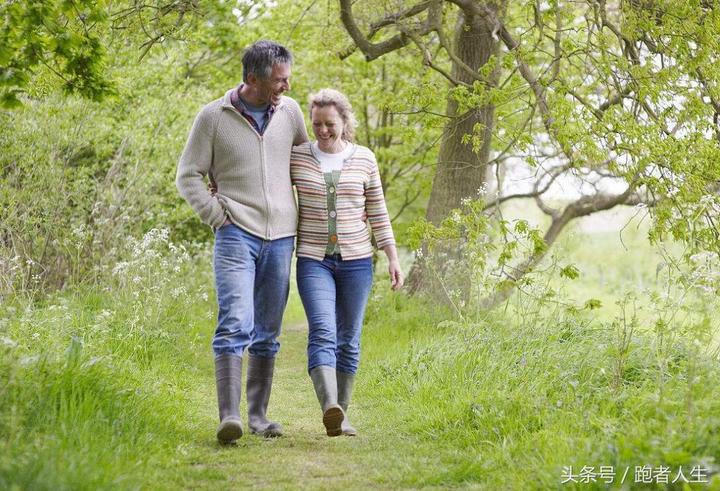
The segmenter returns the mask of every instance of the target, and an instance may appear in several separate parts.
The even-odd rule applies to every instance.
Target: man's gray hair
[[[243,81],[247,82],[248,74],[253,73],[257,78],[264,79],[270,78],[273,64],[292,64],[293,60],[292,54],[288,49],[281,45],[272,41],[266,40],[260,40],[251,45],[244,51],[242,59],[243,69]]]

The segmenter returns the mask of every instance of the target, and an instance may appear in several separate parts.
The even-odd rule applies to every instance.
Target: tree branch
[[[610,209],[620,204],[632,204],[635,193],[635,184],[631,184],[624,193],[617,195],[609,195],[599,194],[591,196],[584,196],[567,206],[564,211],[553,219],[543,238],[547,247],[541,252],[532,255],[514,268],[514,275],[509,275],[513,281],[517,281],[531,271],[545,256],[550,247],[555,241],[564,228],[573,220],[596,212]],[[480,300],[481,308],[490,309],[507,300],[512,294],[515,289],[511,286],[502,288]]]
[[[415,16],[421,13],[433,4],[435,0],[427,0],[407,9],[406,10],[388,15],[384,18],[371,24],[368,38],[371,38],[384,27],[395,24],[399,21]]]
[[[532,192],[526,193],[520,193],[503,196],[487,204],[483,207],[483,211],[487,211],[488,209],[496,207],[505,202],[513,199],[532,198],[538,197],[546,192],[557,178],[570,167],[568,166],[562,166],[548,170],[545,175],[550,175],[551,177],[545,186],[541,189],[539,189],[539,184],[542,179],[536,180],[535,188]]]
[[[416,45],[422,53],[423,59],[423,64],[439,73],[444,77],[452,84],[456,86],[462,86],[469,89],[473,87],[469,84],[457,79],[440,67],[436,65],[433,61],[432,55],[426,45],[422,41],[419,35],[412,31],[407,31],[406,34]]]
[[[437,32],[440,45],[446,52],[456,66],[457,66],[475,80],[483,83],[487,85],[487,81],[477,73],[478,72],[473,70],[458,57],[455,53],[447,39],[442,29],[437,29]]]
[[[363,35],[355,20],[352,10],[352,0],[340,0],[340,14],[343,25],[355,44],[365,56],[367,61],[371,61],[378,58],[383,55],[401,48],[405,46],[409,43],[410,39],[405,33],[401,32],[386,40],[378,43],[371,43],[368,36]],[[427,21],[422,28],[412,31],[421,36],[426,34],[436,29],[434,22]],[[431,5],[436,4],[439,0],[432,0],[423,3],[415,8],[407,9],[415,11],[414,16],[428,9]],[[345,50],[338,55],[343,59],[350,55],[352,51]]]

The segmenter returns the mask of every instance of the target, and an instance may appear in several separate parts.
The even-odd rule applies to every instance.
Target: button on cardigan
[[[328,241],[325,253],[327,255],[341,254],[340,246],[337,242],[337,212],[335,211],[337,208],[337,198],[334,192],[335,186],[340,174],[340,170],[337,170],[323,173],[326,185],[326,192],[328,211]]]
[[[394,245],[395,241],[383,194],[377,163],[373,152],[365,147],[356,144],[354,153],[344,162],[336,188],[337,242],[340,248],[343,260],[359,259],[372,256],[373,250],[370,238],[369,224],[376,241],[378,248]],[[323,260],[328,242],[328,214],[326,182],[318,160],[314,155],[308,142],[293,148],[290,167],[292,181],[297,190],[299,210],[299,220],[297,240],[297,256]],[[367,215],[367,222],[363,219]]]

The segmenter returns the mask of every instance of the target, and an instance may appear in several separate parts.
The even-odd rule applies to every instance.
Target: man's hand
[[[213,197],[214,196],[216,195],[217,189],[216,183],[214,183],[211,179],[208,183],[208,189]],[[224,227],[232,223],[229,219],[229,218],[226,217],[224,222],[221,226],[220,228]]]

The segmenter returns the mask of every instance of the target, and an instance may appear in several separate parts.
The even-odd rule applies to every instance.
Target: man
[[[246,391],[249,427],[252,433],[269,437],[282,436],[282,426],[266,419],[282,317],[288,297],[290,267],[297,224],[297,210],[289,173],[289,159],[292,146],[309,140],[301,111],[296,101],[281,94],[290,89],[292,55],[285,47],[270,41],[259,41],[247,48],[243,56],[243,83],[204,107],[197,116],[178,165],[176,183],[180,192],[204,222],[215,229],[214,268],[219,311],[217,327],[212,344],[215,357],[216,382],[220,421],[216,436],[221,443],[231,443],[243,435],[242,423],[238,410],[241,394],[242,354],[248,347]],[[206,174],[215,192],[210,192],[205,183]]]

